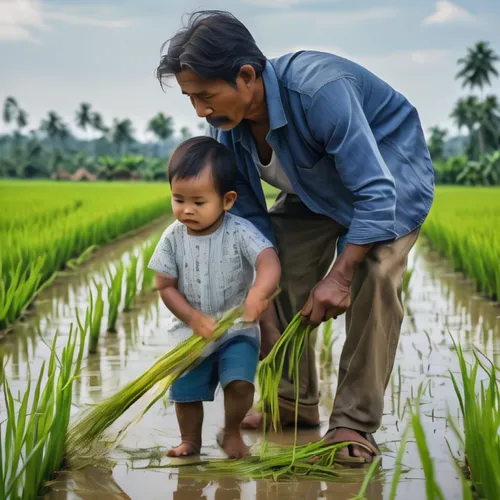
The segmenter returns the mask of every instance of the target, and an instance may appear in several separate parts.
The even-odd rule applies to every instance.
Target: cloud
[[[118,28],[127,27],[132,24],[132,20],[128,19],[116,20],[108,20],[85,17],[69,14],[61,12],[52,12],[46,14],[45,18],[70,24],[75,25],[86,25],[102,27],[113,28]]]
[[[75,25],[85,25],[110,28],[120,28],[130,26],[133,21],[125,19],[116,20],[103,18],[97,13],[93,16],[76,15],[66,10],[50,11],[43,5],[42,0],[0,0],[0,41],[21,41],[38,42],[40,41],[36,34],[39,30],[51,30],[51,22],[55,21]]]
[[[28,41],[36,43],[39,43],[39,39],[33,36],[31,32],[27,29],[20,26],[12,25],[4,25],[0,24],[0,40],[13,41]]]
[[[425,18],[422,23],[424,25],[433,25],[440,24],[459,23],[471,24],[477,22],[478,18],[463,8],[458,6],[447,0],[441,0],[436,2],[436,11],[431,15]]]

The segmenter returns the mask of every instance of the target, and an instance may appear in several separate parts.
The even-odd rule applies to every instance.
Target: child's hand
[[[194,334],[202,337],[208,340],[211,338],[217,327],[217,323],[215,319],[202,313],[196,310],[192,315],[191,321],[189,322],[188,326],[193,330]]]
[[[269,305],[270,301],[266,294],[257,289],[252,288],[249,292],[247,298],[245,302],[245,311],[242,318],[242,321],[247,322],[253,322],[258,321],[263,313],[265,312]]]

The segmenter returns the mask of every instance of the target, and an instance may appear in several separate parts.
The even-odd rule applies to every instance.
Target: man
[[[402,319],[401,286],[409,252],[430,209],[434,193],[434,172],[416,109],[399,93],[360,65],[331,54],[304,50],[267,61],[244,25],[227,12],[203,11],[192,14],[187,25],[172,38],[156,72],[160,81],[173,75],[199,116],[209,122],[211,135],[234,151],[238,167],[238,199],[232,211],[249,220],[278,247],[283,270],[280,295],[262,319],[263,338],[277,338],[298,311],[313,326],[345,313],[347,334],[340,361],[337,392],[325,440],[329,443],[354,442],[339,452],[338,460],[370,462],[379,452],[372,435],[381,425],[385,389],[390,379],[399,338]],[[300,362],[299,424],[307,427],[319,425],[319,400],[313,336]],[[283,424],[293,420],[295,399],[293,383],[285,376],[280,383],[280,414]],[[267,212],[261,179],[282,190],[272,208]],[[263,418],[257,412],[246,416],[245,426],[257,428]]]

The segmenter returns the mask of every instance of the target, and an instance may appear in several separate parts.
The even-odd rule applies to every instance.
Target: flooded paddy
[[[406,316],[392,380],[387,389],[382,427],[374,437],[384,450],[381,470],[369,487],[367,497],[371,500],[388,498],[396,454],[408,414],[405,400],[415,398],[420,382],[429,383],[421,401],[421,411],[424,427],[436,469],[436,475],[446,499],[461,498],[461,484],[449,450],[458,455],[457,440],[446,419],[449,411],[459,425],[458,402],[449,377],[449,371],[458,372],[458,361],[450,334],[460,343],[467,354],[475,346],[500,365],[500,308],[475,294],[473,284],[462,275],[452,272],[449,265],[426,247],[422,238],[411,255],[409,269],[413,270],[405,296]],[[127,435],[113,455],[117,463],[111,475],[95,469],[60,473],[46,499],[103,498],[159,499],[163,498],[221,500],[245,499],[271,500],[296,498],[348,500],[358,493],[364,478],[363,470],[354,471],[348,483],[329,483],[311,480],[282,483],[267,481],[241,481],[235,478],[204,480],[184,476],[178,469],[139,469],[158,459],[164,464],[169,460],[162,456],[163,451],[179,442],[179,434],[173,406],[159,402]],[[148,237],[159,232],[165,224],[151,226],[134,237],[122,240],[99,251],[89,262],[59,278],[39,295],[35,311],[0,342],[0,355],[13,392],[23,391],[30,376],[37,374],[42,362],[48,358],[50,350],[47,346],[58,330],[60,337],[57,343],[63,344],[75,317],[76,308],[84,315],[92,280],[102,284],[107,264],[115,265],[121,260],[126,263]],[[164,308],[155,293],[138,296],[132,313],[120,313],[117,334],[101,333],[97,354],[85,356],[83,374],[75,383],[74,415],[80,406],[100,401],[146,370],[166,350],[168,327]],[[321,414],[323,424],[320,429],[299,432],[299,443],[305,443],[320,438],[325,431],[336,385],[336,370],[345,333],[342,317],[334,323],[334,340],[331,362],[320,367]],[[403,458],[404,467],[397,498],[412,499],[426,498],[422,467],[411,436]],[[222,392],[218,391],[215,402],[205,404],[202,457],[223,457],[214,438],[222,423]],[[268,437],[271,441],[292,444],[293,431]],[[259,443],[261,438],[258,432],[244,432],[247,443]],[[128,421],[141,410],[140,402],[122,417]],[[318,363],[322,339],[318,334]],[[120,419],[113,428],[124,422]]]

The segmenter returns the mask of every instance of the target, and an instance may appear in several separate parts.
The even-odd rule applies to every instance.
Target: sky
[[[455,78],[458,59],[478,40],[488,40],[496,52],[500,53],[500,1],[496,0],[334,0],[215,0],[208,2],[187,0],[0,0],[0,104],[8,96],[13,95],[29,116],[29,130],[37,128],[50,109],[57,111],[78,136],[83,135],[74,128],[75,112],[81,102],[90,102],[95,111],[101,112],[108,125],[115,118],[132,120],[138,139],[150,139],[145,129],[150,118],[160,111],[172,116],[177,130],[186,125],[196,134],[200,123],[187,97],[182,95],[175,81],[163,92],[153,74],[160,57],[161,45],[182,26],[183,15],[199,9],[216,9],[229,10],[248,27],[266,57],[271,58],[297,50],[310,49],[334,53],[362,64],[406,96],[418,110],[425,130],[435,125],[447,127],[452,135],[457,132],[448,116],[456,100],[467,92]],[[500,77],[488,92],[500,95]],[[8,130],[0,122],[0,133]]]

